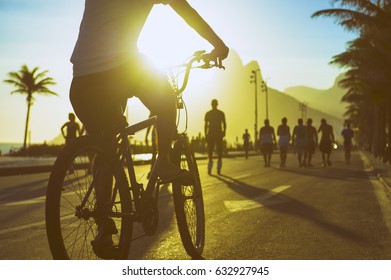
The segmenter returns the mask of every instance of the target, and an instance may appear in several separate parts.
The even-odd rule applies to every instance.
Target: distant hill
[[[344,77],[343,73],[337,77],[334,84],[331,88],[324,90],[316,89],[308,87],[302,86],[297,86],[288,88],[284,91],[287,94],[302,102],[308,103],[309,106],[320,111],[329,113],[336,116],[343,117],[347,104],[341,102],[341,99],[346,92],[346,90],[338,86],[339,81]]]

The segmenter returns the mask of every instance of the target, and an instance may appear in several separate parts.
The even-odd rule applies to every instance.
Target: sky
[[[357,35],[345,31],[330,19],[324,18],[312,19],[311,15],[316,11],[332,7],[330,0],[190,0],[188,2],[198,11],[230,48],[234,49],[245,63],[255,60],[259,63],[263,77],[267,80],[270,87],[283,91],[288,87],[303,85],[319,89],[330,88],[342,70],[328,64],[333,56],[344,51],[347,43]],[[60,127],[66,122],[68,113],[72,111],[68,96],[72,75],[72,66],[69,61],[77,36],[84,5],[82,0],[55,1],[50,0],[0,0],[0,143],[9,142],[23,142],[23,137],[27,108],[24,95],[9,95],[13,88],[1,82],[7,78],[7,72],[18,71],[23,63],[32,68],[37,66],[42,70],[49,70],[48,75],[58,83],[51,89],[58,93],[59,97],[45,96],[37,96],[31,111],[30,121],[31,143],[38,143],[51,140],[58,135]],[[212,47],[187,26],[167,5],[156,5],[149,18],[140,37],[139,44],[140,51],[148,55],[157,66],[175,65],[181,62],[196,50],[202,49],[211,50]]]

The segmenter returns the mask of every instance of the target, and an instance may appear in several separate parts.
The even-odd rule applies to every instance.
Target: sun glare
[[[205,40],[204,40],[181,19],[170,7],[162,5],[156,5],[152,11],[144,27],[138,43],[139,49],[140,51],[148,56],[157,67],[163,68],[179,64],[183,62],[196,51],[202,49],[210,50],[211,48]]]
[[[168,6],[160,5],[156,5],[149,16],[139,39],[138,46],[140,51],[149,57],[156,67],[160,68],[167,73],[169,67],[182,64],[196,51],[201,50],[211,51],[212,47],[192,29]],[[191,104],[198,104],[200,102],[200,97],[190,93],[201,85],[207,83],[213,75],[214,70],[203,71],[201,70],[194,70],[191,74],[188,87],[184,96],[185,100]],[[181,85],[183,77],[179,76],[178,83]]]

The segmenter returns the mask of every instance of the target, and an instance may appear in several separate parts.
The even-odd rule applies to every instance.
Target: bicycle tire
[[[175,143],[174,148],[175,163],[183,169],[189,170],[194,175],[194,184],[189,186],[183,186],[173,185],[173,193],[174,205],[177,221],[179,231],[183,245],[188,255],[196,259],[201,257],[204,248],[205,240],[205,220],[204,207],[201,183],[198,169],[194,154],[191,150],[186,140],[181,139]]]
[[[113,182],[119,186],[112,209],[111,217],[115,222],[118,232],[113,238],[114,245],[116,246],[114,259],[127,259],[132,236],[132,223],[130,215],[132,209],[128,187],[128,182],[121,164],[113,158],[109,160],[104,148],[103,139],[87,135],[76,139],[64,148],[58,157],[53,167],[48,184],[45,209],[47,234],[50,250],[54,259],[100,259],[94,252],[91,243],[97,233],[96,214],[96,202],[95,191],[92,186],[90,195],[86,192],[91,185],[95,168],[94,161],[97,157],[103,157],[107,161],[113,176]],[[88,195],[84,208],[78,207]]]

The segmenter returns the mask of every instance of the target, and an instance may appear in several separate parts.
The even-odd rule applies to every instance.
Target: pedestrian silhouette
[[[80,127],[80,125],[76,122],[76,118],[74,113],[69,113],[68,116],[69,121],[64,124],[61,128],[61,132],[63,136],[65,139],[66,144],[70,143],[71,141],[79,136],[83,135],[82,134]]]
[[[304,156],[304,162],[308,167],[312,167],[312,162],[311,164],[312,158],[313,154],[314,155],[316,148],[316,147],[318,144],[318,137],[317,133],[316,128],[312,126],[313,120],[310,118],[308,118],[307,121],[307,138],[308,136],[307,145],[307,150]]]
[[[287,118],[285,117],[281,119],[282,124],[278,126],[277,131],[277,135],[279,136],[278,145],[279,143],[280,157],[280,167],[284,167],[286,166],[287,152],[291,137],[290,128],[287,124]]]
[[[266,167],[270,167],[270,163],[272,154],[273,152],[274,144],[276,144],[276,138],[275,134],[274,129],[270,124],[269,120],[265,118],[264,125],[260,130],[261,150],[263,155],[264,161],[264,166]]]
[[[344,144],[345,157],[345,161],[348,166],[350,163],[351,152],[352,144],[352,140],[354,136],[354,132],[353,131],[350,127],[350,123],[348,122],[346,122],[346,127],[342,130],[341,135],[342,135],[344,139],[343,146]]]
[[[248,159],[248,151],[249,149],[251,136],[250,135],[248,132],[248,129],[245,129],[245,132],[242,137],[243,141],[243,146],[245,153],[245,158]]]
[[[294,146],[294,148],[297,153],[297,158],[299,163],[299,167],[306,166],[306,163],[303,157],[304,155],[307,151],[307,141],[308,143],[307,129],[303,124],[303,119],[299,118],[298,121],[298,125],[295,126],[293,131],[292,138],[292,142]]]
[[[322,118],[320,127],[318,129],[318,133],[321,132],[322,134],[319,145],[319,150],[321,151],[322,155],[322,159],[323,165],[324,167],[329,166],[331,166],[331,162],[330,157],[332,149],[332,146],[335,140],[333,132],[333,128],[331,125],[327,124],[327,120],[323,119]]]
[[[218,158],[217,167],[217,173],[219,174],[221,173],[222,165],[223,140],[226,133],[226,123],[225,114],[221,110],[217,109],[218,103],[217,99],[213,99],[211,103],[212,109],[205,114],[205,125],[204,127],[205,131],[205,135],[208,147],[208,160],[209,158],[208,167],[208,174],[211,174],[213,166],[213,154],[214,148],[216,145],[217,154]]]

